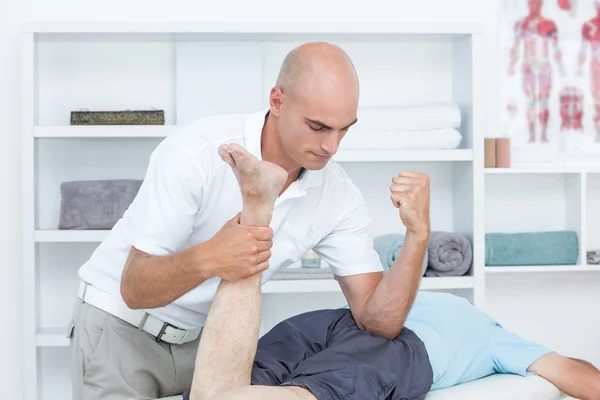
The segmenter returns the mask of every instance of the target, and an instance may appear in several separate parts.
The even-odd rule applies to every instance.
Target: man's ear
[[[269,100],[270,106],[270,111],[273,115],[278,116],[280,115],[282,111],[284,98],[284,94],[280,87],[273,87],[270,92]]]

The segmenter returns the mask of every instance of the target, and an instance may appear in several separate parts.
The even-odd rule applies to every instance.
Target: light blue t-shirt
[[[465,298],[446,293],[419,291],[404,326],[414,331],[423,342],[427,350],[433,373],[433,382],[431,390],[441,389],[468,382],[496,373],[510,373],[524,376],[531,375],[526,369],[536,360],[551,351],[545,346],[527,341],[516,334],[506,330],[497,322],[475,307]]]
[[[433,372],[433,384],[431,390],[441,389],[481,378],[496,373],[512,373],[524,376],[529,375],[527,368],[536,360],[551,351],[547,347],[524,340],[514,333],[507,331],[497,322],[475,307],[465,298],[445,293],[419,291],[404,326],[415,332],[426,345]]]

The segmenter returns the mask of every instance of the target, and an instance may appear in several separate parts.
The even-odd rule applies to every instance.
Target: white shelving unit
[[[69,349],[65,333],[78,283],[77,270],[106,235],[106,231],[57,231],[60,182],[80,179],[143,178],[149,155],[159,142],[179,127],[177,119],[177,44],[191,41],[205,46],[249,46],[260,54],[262,92],[255,94],[265,107],[268,93],[284,55],[297,43],[314,40],[326,40],[339,43],[352,57],[361,79],[361,103],[367,105],[378,105],[454,101],[461,107],[463,141],[458,149],[422,151],[375,150],[357,151],[341,148],[335,158],[364,193],[372,215],[374,235],[402,231],[397,211],[389,204],[389,178],[405,167],[429,173],[432,183],[432,229],[463,233],[473,242],[474,264],[465,277],[423,278],[420,289],[460,292],[482,308],[485,296],[484,238],[483,97],[484,84],[482,26],[471,23],[251,23],[43,22],[24,24],[23,34],[23,151],[25,322],[25,366],[30,384],[26,387],[25,399],[69,399],[69,382],[49,382],[69,375],[64,371]],[[76,109],[147,109],[151,107],[165,110],[165,126],[69,126],[69,112]],[[308,308],[340,305],[343,296],[336,281],[326,280],[281,281],[271,280],[264,285],[265,301],[305,293],[302,306]],[[265,329],[279,318],[266,316]],[[219,103],[218,93],[206,93]],[[274,302],[266,305],[268,310],[276,306]]]
[[[590,244],[590,240],[595,240],[595,235],[590,234],[590,213],[595,212],[595,202],[589,202],[588,198],[593,195],[588,188],[590,181],[599,183],[600,171],[600,164],[538,164],[531,167],[519,166],[508,168],[485,168],[487,190],[486,197],[486,231],[519,232],[570,230],[577,232],[579,244],[579,258],[576,265],[521,266],[489,266],[484,269],[486,274],[546,273],[559,272],[567,273],[600,271],[600,265],[587,264],[587,251],[593,248],[600,250],[600,246]],[[509,218],[496,217],[506,212],[517,213]]]

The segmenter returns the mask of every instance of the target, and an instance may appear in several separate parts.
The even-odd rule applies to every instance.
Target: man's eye
[[[310,125],[309,126],[312,130],[316,132],[323,131],[324,128],[321,126],[317,127]]]

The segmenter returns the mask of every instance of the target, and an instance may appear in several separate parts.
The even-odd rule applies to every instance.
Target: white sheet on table
[[[340,143],[340,150],[440,150],[455,149],[459,146],[462,139],[460,132],[455,129],[435,129],[437,130],[417,131],[391,132],[359,132],[350,130]]]
[[[362,132],[369,131],[381,132],[392,131],[415,131],[430,130],[448,128],[459,128],[461,123],[461,115],[459,107],[453,103],[437,103],[439,104],[396,106],[368,107],[359,107],[357,114],[358,118],[358,122],[351,129]]]

